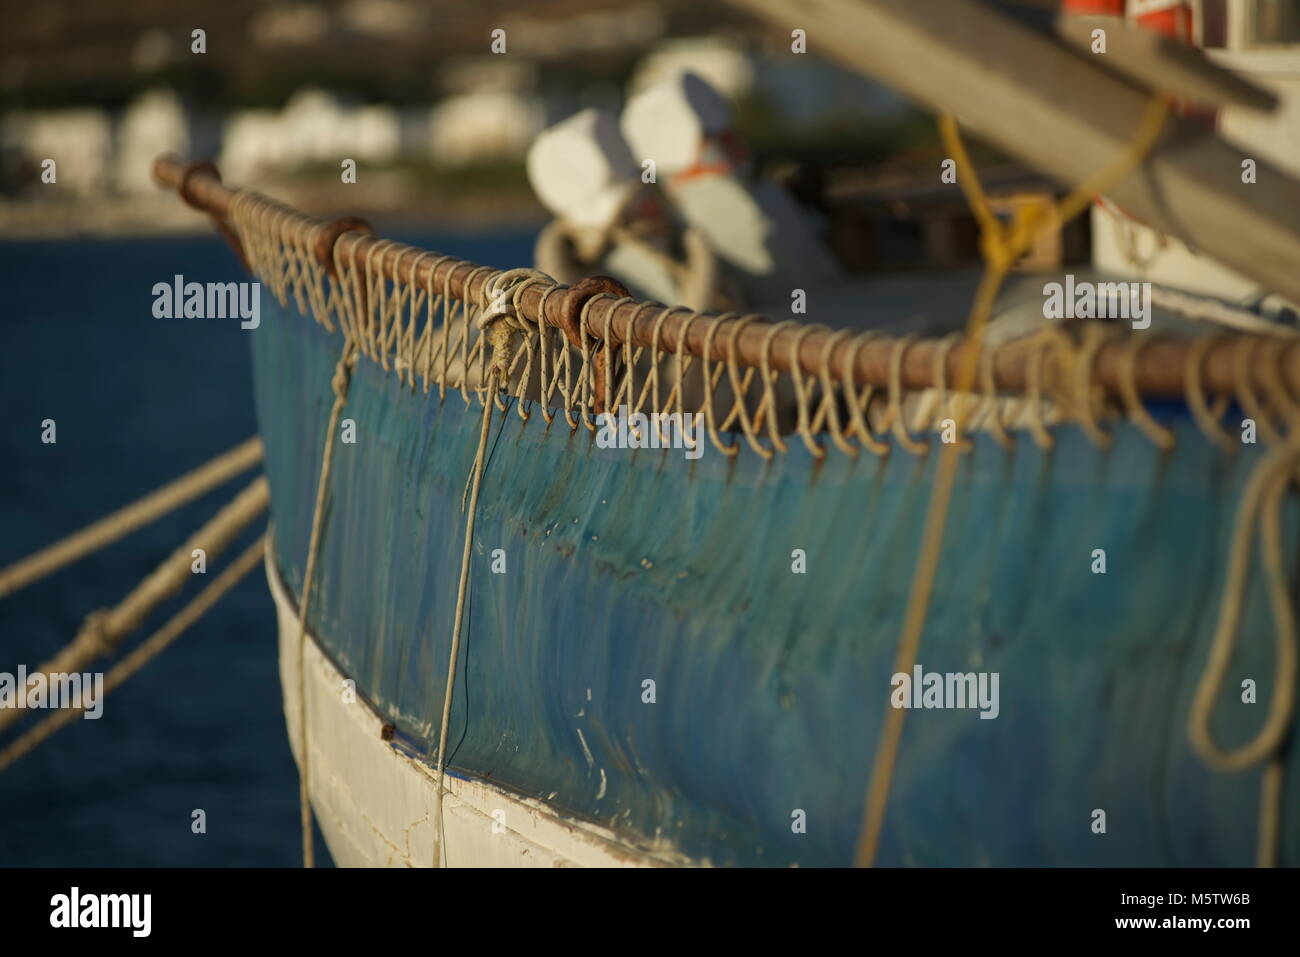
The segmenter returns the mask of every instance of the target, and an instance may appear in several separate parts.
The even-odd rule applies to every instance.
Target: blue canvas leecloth
[[[450,730],[452,772],[480,776],[645,843],[657,835],[687,855],[721,864],[843,865],[851,862],[936,458],[829,454],[818,464],[797,441],[769,463],[745,450],[733,461],[709,448],[693,463],[678,451],[597,449],[587,429],[518,419],[514,403],[495,420],[476,526],[470,600]],[[1250,865],[1255,855],[1259,769],[1230,776],[1207,771],[1187,745],[1186,717],[1214,627],[1235,506],[1260,449],[1225,457],[1176,411],[1177,448],[1166,456],[1126,425],[1102,451],[1074,427],[1059,428],[1050,454],[1023,437],[1009,454],[982,436],[961,463],[919,661],[927,671],[999,673],[1000,716],[982,721],[975,710],[912,710],[907,716],[878,862],[925,865]],[[464,526],[460,503],[480,432],[480,406],[414,392],[364,357],[357,365],[344,415],[356,422],[356,444],[338,444],[310,626],[343,671],[416,749],[436,747]],[[279,567],[290,589],[300,589],[339,340],[306,318],[273,306],[253,335],[258,415],[265,444]],[[1252,574],[1242,637],[1212,724],[1220,741],[1237,745],[1258,729],[1273,692],[1273,628],[1259,575]],[[1300,863],[1300,815],[1284,817],[1281,862]],[[1239,702],[1242,679],[1259,683],[1259,705]],[[1284,540],[1294,554],[1297,514],[1288,507]],[[805,551],[807,573],[792,573],[792,550]],[[1095,548],[1106,550],[1106,574],[1092,573]],[[489,570],[496,548],[506,553],[506,574]],[[1092,832],[1093,810],[1106,811],[1106,834]],[[1297,765],[1289,763],[1285,793],[1297,794]],[[654,681],[655,703],[643,702],[644,681]],[[806,814],[806,834],[791,828],[798,810]]]

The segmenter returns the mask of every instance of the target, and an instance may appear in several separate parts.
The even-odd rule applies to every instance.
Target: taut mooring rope
[[[261,439],[255,436],[201,466],[77,532],[5,568],[0,570],[0,597],[10,594],[112,543],[161,516],[191,501],[259,462],[263,453]]]
[[[196,622],[257,565],[263,554],[266,537],[264,532],[255,542],[162,627],[128,654],[105,675],[101,699],[126,682]],[[0,774],[81,714],[85,706],[58,709],[0,751]]]
[[[81,672],[86,664],[112,651],[125,636],[137,630],[158,606],[182,588],[192,575],[193,551],[201,548],[209,558],[220,553],[265,510],[270,499],[266,478],[259,476],[169,556],[112,609],[96,611],[87,616],[74,639],[37,670],[45,675]],[[0,732],[17,720],[22,712],[16,709],[1,709],[0,714]]]

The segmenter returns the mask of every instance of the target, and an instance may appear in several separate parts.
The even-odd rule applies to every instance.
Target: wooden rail
[[[479,302],[492,273],[466,261],[447,260],[437,263],[417,247],[387,242],[370,257],[392,281],[442,288],[445,281],[454,297]],[[611,340],[649,346],[657,318],[668,312],[660,328],[660,347],[673,352],[691,311],[657,306],[647,308],[606,298],[592,301],[588,314],[590,329],[603,332],[608,318]],[[1152,397],[1184,396],[1190,344],[1185,340],[1153,337],[1137,356],[1132,369],[1139,393]],[[835,378],[852,357],[855,382],[886,387],[894,340],[868,341],[855,351],[851,335],[833,345],[828,364]],[[187,200],[224,223],[236,191],[222,183],[214,168],[207,166],[192,170],[186,184]],[[1201,367],[1201,386],[1208,393],[1232,393],[1236,387],[1234,352],[1239,335],[1215,343],[1206,350]],[[907,349],[901,365],[901,384],[912,389],[935,387],[936,341],[920,340]],[[1027,389],[1029,356],[1002,348],[992,362],[993,383],[999,392],[1019,394]],[[1127,375],[1125,348],[1122,341],[1103,345],[1095,356],[1093,381],[1117,396]],[[520,297],[520,305],[528,320],[563,329],[563,297],[553,295],[543,304],[543,290],[532,285]],[[754,322],[743,327],[735,342],[737,358],[749,365],[759,366],[769,323]],[[818,375],[830,331],[815,330],[801,338],[796,361],[805,374]],[[1294,396],[1300,395],[1300,342],[1283,342],[1285,351],[1277,359],[1282,380]],[[174,156],[161,156],[154,162],[154,177],[161,186],[179,190],[187,165]],[[340,256],[361,261],[381,240],[349,231],[337,239]],[[770,366],[785,371],[790,368],[790,353],[799,331],[791,326],[774,335]],[[688,331],[684,346],[691,355],[704,354],[706,325],[697,322]],[[731,340],[726,321],[712,339],[711,360],[726,360]],[[969,344],[958,343],[946,355],[947,383],[955,380]],[[1258,352],[1251,367],[1256,378],[1265,352]],[[1050,362],[1044,378],[1050,382]]]

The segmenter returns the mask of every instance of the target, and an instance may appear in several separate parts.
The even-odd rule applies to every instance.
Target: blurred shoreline
[[[421,185],[416,174],[394,170],[364,171],[355,184],[341,184],[336,176],[308,175],[270,178],[251,183],[235,183],[262,192],[320,219],[346,214],[362,216],[395,229],[435,229],[455,232],[540,229],[548,217],[522,180],[475,188],[449,181],[433,189]],[[156,195],[72,197],[51,200],[34,198],[0,199],[0,236],[7,241],[74,238],[79,236],[120,237],[164,235],[211,235],[210,218],[178,201],[173,193],[160,188]]]
[[[208,229],[206,218],[165,197],[150,180],[151,163],[160,152],[214,161],[229,184],[257,190],[315,216],[356,215],[394,226],[485,230],[540,225],[549,218],[533,195],[523,168],[529,148],[542,131],[586,108],[618,114],[627,98],[687,69],[703,78],[736,109],[736,130],[758,161],[788,167],[863,158],[879,160],[913,143],[917,116],[896,93],[816,55],[793,55],[789,39],[773,38],[735,10],[707,9],[686,0],[561,0],[543,10],[456,9],[406,0],[357,0],[260,5],[240,0],[197,20],[179,10],[142,10],[113,3],[93,25],[67,0],[52,0],[44,20],[25,23],[0,40],[0,233],[11,238],[188,234]],[[71,40],[57,24],[84,30]]]

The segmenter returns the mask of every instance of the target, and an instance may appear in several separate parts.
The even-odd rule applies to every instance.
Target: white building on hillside
[[[183,156],[192,154],[187,116],[176,94],[165,87],[143,93],[130,103],[119,121],[114,162],[116,188],[129,193],[154,193],[157,189],[150,172],[153,159],[161,153],[170,152]]]
[[[6,152],[16,153],[25,164],[39,169],[46,159],[54,159],[56,178],[52,188],[83,196],[101,192],[108,186],[112,155],[112,122],[108,113],[101,109],[88,108],[7,114],[4,118],[0,135]]]

